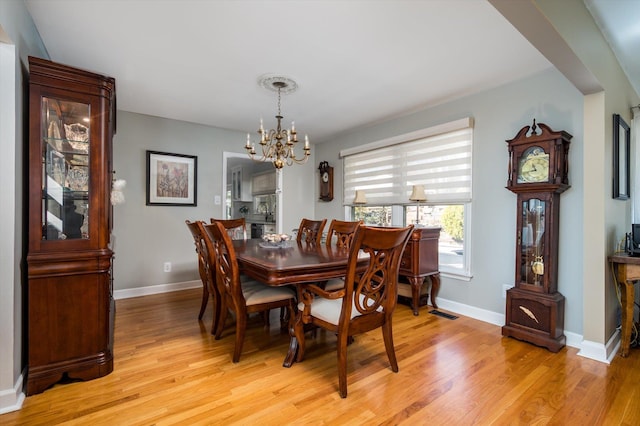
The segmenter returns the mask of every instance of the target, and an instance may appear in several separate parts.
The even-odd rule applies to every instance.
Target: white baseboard
[[[616,330],[608,342],[604,345],[600,343],[589,341],[582,341],[581,349],[578,353],[578,355],[608,364],[610,364],[617,353],[621,345],[621,335],[620,330]]]
[[[0,414],[6,413],[19,410],[21,408],[25,398],[25,394],[22,392],[23,386],[23,380],[24,374],[21,374],[12,389],[0,390]]]
[[[134,288],[119,290],[114,290],[114,300],[123,299],[170,292],[202,287],[202,282],[199,280],[192,281],[164,284]]]
[[[440,308],[481,321],[496,325],[502,327],[505,323],[505,315],[456,302],[445,299],[438,298],[437,302]],[[565,331],[566,343],[567,346],[576,348],[580,350],[578,353],[579,355],[584,349],[584,343],[582,335]],[[607,358],[599,356],[589,356],[589,358],[599,361],[608,363]]]
[[[438,297],[437,302],[439,308],[466,316],[475,319],[499,326],[504,325],[505,318],[504,314],[500,314],[464,304],[444,299]]]

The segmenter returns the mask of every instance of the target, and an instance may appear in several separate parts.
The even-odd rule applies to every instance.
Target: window
[[[344,201],[347,216],[355,220],[361,219],[367,224],[381,226],[398,226],[410,223],[418,223],[423,226],[438,226],[442,227],[439,244],[440,271],[458,275],[471,276],[468,257],[471,192],[471,172],[473,124],[472,119],[468,118],[404,135],[342,151],[344,174]],[[427,200],[418,204],[409,200],[413,185],[424,185]],[[366,204],[353,205],[356,190],[363,191],[367,200]]]

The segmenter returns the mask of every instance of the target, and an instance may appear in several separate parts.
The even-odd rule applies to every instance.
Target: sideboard
[[[412,294],[411,301],[412,308],[414,315],[418,315],[420,295],[421,289],[424,281],[427,276],[431,278],[431,289],[430,293],[431,305],[437,309],[436,298],[440,285],[440,278],[438,258],[438,246],[441,227],[421,227],[414,229],[405,249],[400,263],[399,276],[404,277],[410,282]]]

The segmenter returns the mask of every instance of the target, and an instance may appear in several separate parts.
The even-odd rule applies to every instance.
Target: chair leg
[[[285,331],[289,329],[289,325],[292,319],[293,317],[294,319],[293,312],[293,306],[291,301],[287,307],[281,307],[280,320],[280,325],[281,331]]]
[[[304,359],[305,349],[306,342],[305,341],[304,324],[302,320],[302,312],[298,312],[293,321],[293,325],[290,327],[293,332],[298,344],[296,361],[300,362]]]
[[[338,375],[339,375],[339,393],[342,398],[347,398],[347,346],[349,337],[343,333],[342,334],[338,334],[337,347]]]
[[[214,310],[212,322],[211,334],[214,335],[217,329],[221,314],[221,298],[215,290],[211,292],[210,291]]]
[[[217,322],[217,328],[215,334],[215,339],[218,340],[221,338],[222,332],[224,328],[228,314],[228,308],[225,302],[221,300],[220,313]]]
[[[383,324],[382,329],[384,342],[388,358],[393,372],[399,372],[393,341],[392,330],[392,325],[390,320],[389,320]]]
[[[270,310],[268,309],[264,311],[263,310],[262,315],[265,328],[267,328],[268,329],[270,325]]]
[[[207,304],[209,299],[209,291],[206,282],[203,282],[203,289],[201,305],[198,317],[199,320],[201,320],[206,309]],[[214,319],[215,317],[215,312],[214,314]]]
[[[246,315],[242,315],[236,314],[236,331],[235,344],[233,358],[233,362],[235,363],[239,362],[240,356],[241,355],[246,327]]]

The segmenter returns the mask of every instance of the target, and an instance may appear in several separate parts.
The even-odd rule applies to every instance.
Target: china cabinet
[[[29,151],[28,176],[29,202],[27,271],[28,275],[27,303],[28,343],[27,395],[38,393],[64,378],[88,380],[109,374],[113,369],[113,344],[114,304],[112,290],[112,252],[110,240],[112,221],[110,198],[112,179],[112,138],[115,132],[115,79],[41,59],[29,57]]]

